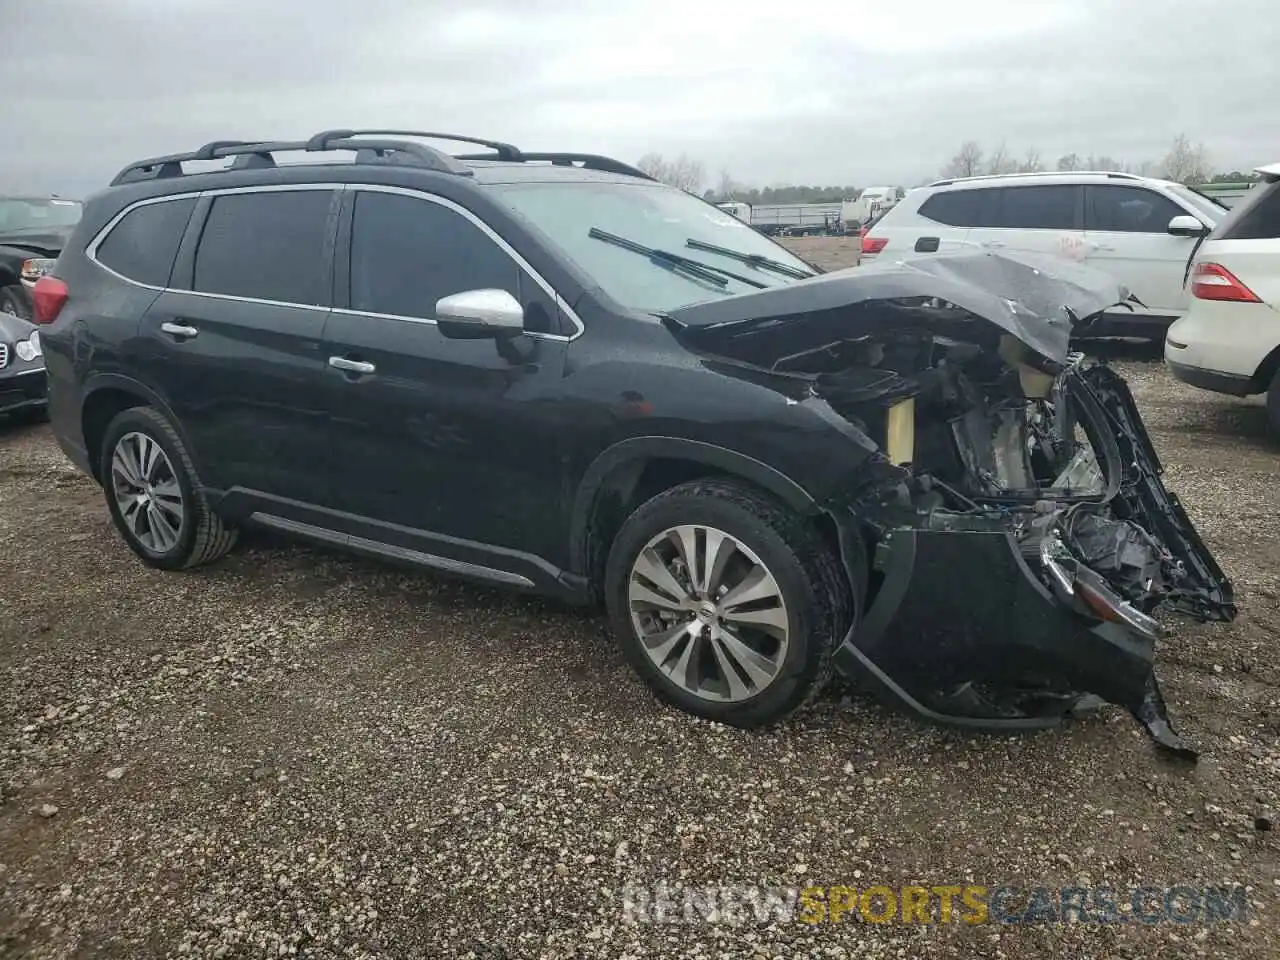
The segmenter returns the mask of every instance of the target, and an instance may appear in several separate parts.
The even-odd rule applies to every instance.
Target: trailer
[[[842,232],[841,219],[841,202],[827,203],[762,204],[750,207],[750,224],[762,233],[779,236],[825,235]]]

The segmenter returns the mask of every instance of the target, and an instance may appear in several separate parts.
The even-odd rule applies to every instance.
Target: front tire
[[[134,407],[121,412],[106,427],[100,458],[100,479],[113,521],[130,548],[148,565],[165,570],[187,569],[216,560],[230,550],[238,533],[212,511],[183,442],[167,419],[152,407]]]
[[[611,626],[629,661],[659,699],[700,717],[741,727],[775,724],[813,699],[830,680],[833,653],[858,610],[836,554],[809,521],[755,489],[737,482],[717,479],[685,483],[655,497],[636,509],[616,536],[606,565],[605,591]]]

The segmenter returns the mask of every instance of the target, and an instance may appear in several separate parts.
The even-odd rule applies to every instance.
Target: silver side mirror
[[[442,334],[447,337],[461,339],[509,338],[521,334],[524,329],[524,310],[518,300],[508,292],[500,289],[474,289],[450,295],[438,300],[435,308],[437,323]]]
[[[1196,217],[1189,215],[1179,215],[1172,218],[1167,227],[1167,232],[1171,235],[1185,237],[1198,237],[1208,233],[1208,228]]]

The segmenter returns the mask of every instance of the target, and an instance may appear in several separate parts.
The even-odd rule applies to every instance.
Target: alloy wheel
[[[130,432],[121,437],[113,451],[110,473],[113,495],[126,528],[139,544],[154,554],[164,554],[173,549],[181,537],[185,520],[184,498],[175,472],[164,450],[152,437],[140,432]]]
[[[753,551],[726,532],[704,525],[681,525],[667,529],[650,541],[633,562],[628,584],[628,600],[633,627],[647,656],[667,678],[686,692],[707,700],[734,702],[756,696],[776,679],[787,654],[789,635],[788,611],[777,579]]]

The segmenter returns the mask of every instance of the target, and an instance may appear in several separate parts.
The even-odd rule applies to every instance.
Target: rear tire
[[[151,407],[136,407],[124,410],[111,420],[105,431],[100,458],[99,477],[113,521],[130,548],[149,566],[167,570],[185,569],[211,562],[226,554],[236,542],[237,532],[212,511],[183,442],[167,419]]]
[[[1280,437],[1280,369],[1273,376],[1266,395],[1266,404],[1271,431]]]
[[[858,611],[836,555],[808,520],[746,484],[718,479],[684,483],[647,501],[624,523],[611,548],[605,571],[605,595],[611,627],[630,663],[659,699],[700,717],[743,728],[774,724],[815,698],[831,678],[833,653]]]

